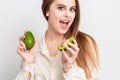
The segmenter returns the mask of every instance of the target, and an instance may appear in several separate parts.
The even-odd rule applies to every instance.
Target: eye
[[[70,10],[71,12],[75,12],[76,10],[75,6],[74,8],[73,6]]]
[[[58,9],[59,10],[61,11],[65,9],[64,8],[63,6],[59,6]]]

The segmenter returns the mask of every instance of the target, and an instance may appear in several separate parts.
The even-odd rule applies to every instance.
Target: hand
[[[23,41],[25,36],[21,36],[19,39],[19,44],[17,48],[17,52],[22,58],[24,62],[30,64],[34,62],[35,52],[37,48],[38,44],[38,42],[36,38],[35,39],[35,43],[33,47],[29,50],[27,50],[25,45]]]
[[[79,48],[76,40],[74,38],[73,42],[75,43],[69,43],[70,47],[66,46],[67,50],[68,51],[63,51],[62,54],[62,60],[63,70],[65,73],[69,71],[72,67],[73,63],[77,57],[79,50]]]

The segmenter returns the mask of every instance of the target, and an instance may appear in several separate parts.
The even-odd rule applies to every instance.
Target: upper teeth
[[[65,22],[69,22],[67,21],[62,21]]]

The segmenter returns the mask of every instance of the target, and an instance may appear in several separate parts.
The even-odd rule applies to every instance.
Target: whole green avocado
[[[25,43],[27,51],[28,50],[29,50],[33,47],[35,42],[34,41],[34,37],[31,31],[27,31],[25,34],[25,37],[23,42]]]

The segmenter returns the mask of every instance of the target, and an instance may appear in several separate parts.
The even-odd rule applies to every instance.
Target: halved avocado
[[[70,46],[68,43],[70,42],[73,43],[73,39],[74,39],[78,38],[75,36],[71,36],[71,37],[64,41],[58,46],[58,50],[60,51],[64,51],[62,50],[66,51],[67,50],[65,46],[71,47]]]

